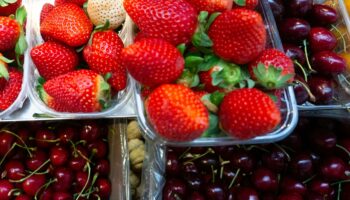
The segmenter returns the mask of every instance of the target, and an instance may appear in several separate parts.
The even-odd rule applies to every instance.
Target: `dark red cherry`
[[[42,130],[40,130],[35,133],[35,141],[38,147],[44,148],[48,148],[52,146],[54,143],[56,139],[56,136],[54,132],[50,130],[44,129]]]
[[[182,180],[178,179],[170,179],[166,181],[163,191],[163,199],[166,200],[175,200],[178,198],[184,199],[184,198],[187,193],[187,189],[186,185]]]
[[[74,128],[70,126],[63,126],[65,127],[60,127],[57,132],[58,132],[58,136],[61,144],[68,144],[71,142],[69,141],[74,142],[77,138],[77,130]]]
[[[57,180],[53,185],[54,190],[57,191],[64,192],[68,192],[73,182],[73,171],[67,168],[61,167],[56,169],[55,168],[54,175],[55,179]]]
[[[270,169],[276,172],[281,172],[286,169],[288,162],[288,158],[286,154],[280,148],[274,147],[270,149],[271,150],[267,153],[263,154],[262,159],[263,164],[269,169]]]
[[[315,4],[311,10],[310,13],[310,15],[312,23],[316,25],[327,26],[336,22],[338,18],[338,14],[336,10],[333,8],[327,5]]]
[[[235,168],[240,169],[245,172],[250,172],[252,171],[254,167],[256,162],[254,156],[250,152],[242,150],[236,150],[231,156],[230,160],[230,164]]]
[[[39,199],[42,200],[51,200],[53,199],[53,195],[54,191],[53,191],[52,187],[50,187],[46,189],[41,192],[40,197]]]
[[[34,197],[35,195],[38,191],[46,182],[46,180],[45,175],[41,175],[35,174],[29,177],[23,182],[22,183],[22,187],[23,191],[25,191],[29,196]]]
[[[199,192],[196,191],[194,192],[190,195],[189,200],[205,200],[205,197]]]
[[[205,191],[205,192],[207,199],[220,200],[226,200],[226,196],[227,192],[225,191],[224,186],[218,183],[214,183],[216,184],[210,184],[206,186]]]
[[[187,184],[187,185],[191,191],[199,191],[203,185],[203,182],[198,175],[194,174],[187,174],[183,177],[184,179]]]
[[[303,200],[303,198],[300,194],[296,193],[284,193],[279,195],[278,194],[277,200]]]
[[[98,158],[100,159],[105,158],[108,152],[108,144],[105,142],[101,140],[95,142],[93,142],[88,145],[88,148],[90,151],[94,156],[94,158]]]
[[[288,18],[280,22],[279,26],[279,30],[283,41],[296,42],[300,42],[305,39],[306,39],[309,34],[310,30],[310,26],[308,22],[302,19],[296,18]]]
[[[312,144],[312,148],[322,152],[328,152],[334,148],[336,148],[335,147],[337,143],[337,138],[336,134],[332,131],[326,129],[316,128],[310,132],[309,137],[310,144]]]
[[[316,100],[314,103],[319,104],[328,104],[332,102],[335,90],[334,92],[333,80],[332,79],[321,76],[312,76],[309,80],[308,82],[311,93],[315,96]]]
[[[257,191],[251,188],[246,187],[242,187],[238,189],[236,195],[236,199],[239,200],[259,200],[259,197]]]
[[[295,155],[290,164],[290,168],[293,175],[299,179],[303,179],[311,177],[313,174],[313,165],[312,160],[310,155],[305,153],[302,153]]]
[[[11,135],[5,132],[0,132],[0,157],[5,156],[10,150],[15,141],[15,140],[14,136]]]
[[[213,154],[209,154],[197,160],[196,162],[199,169],[209,172],[212,172],[212,168],[216,169],[218,167],[219,163],[219,161],[217,155]]]
[[[346,61],[340,56],[334,52],[330,51],[320,51],[322,52],[318,52],[312,56],[312,65],[315,70],[320,73],[325,75],[338,74],[343,72],[346,68]]]
[[[80,131],[80,138],[83,140],[87,141],[88,143],[95,142],[101,135],[99,124],[93,121],[85,121]]]
[[[260,168],[256,170],[253,172],[252,179],[252,181],[254,185],[258,190],[263,191],[276,191],[278,187],[277,175],[269,169],[265,168]]]
[[[303,195],[307,190],[305,186],[302,182],[299,181],[294,178],[290,177],[284,177],[281,183],[281,188],[283,192],[288,193],[295,193]]]
[[[104,178],[99,178],[96,183],[96,185],[98,192],[97,192],[100,198],[101,197],[103,199],[109,199],[111,192],[112,188],[111,184],[109,180]]]
[[[293,60],[295,60],[302,65],[304,65],[306,61],[306,59],[304,51],[298,46],[293,44],[285,43],[283,44],[283,48],[287,56]]]
[[[25,194],[21,194],[14,199],[16,200],[31,200],[31,197]]]
[[[51,148],[50,154],[50,158],[52,165],[57,166],[61,166],[68,162],[69,156],[69,154],[66,148],[59,146],[55,146]]]
[[[68,164],[71,169],[75,171],[79,171],[83,170],[83,169],[85,166],[87,162],[87,160],[79,155],[77,157],[73,157],[69,160]]]
[[[167,154],[166,169],[165,169],[167,174],[177,176],[180,171],[180,165],[177,155],[173,152],[168,152]]]
[[[289,0],[287,4],[287,9],[289,14],[294,17],[302,17],[306,15],[312,8],[313,4],[313,0]]]
[[[66,192],[55,192],[53,195],[53,200],[73,200],[73,196],[70,194]]]
[[[21,162],[17,160],[9,160],[5,165],[5,173],[7,178],[13,180],[18,180],[24,177],[25,175],[25,168],[22,162]]]
[[[332,32],[325,28],[321,27],[313,27],[315,28],[311,28],[309,35],[309,44],[312,51],[314,53],[322,51],[332,51],[337,45],[337,40],[335,36]]]
[[[4,180],[0,180],[0,199],[3,200],[10,200],[12,195],[11,195],[10,191],[14,189],[14,187],[12,183],[7,180],[3,179]]]
[[[296,100],[298,105],[301,105],[305,103],[309,98],[309,94],[306,88],[304,87],[308,87],[306,82],[301,76],[297,75],[296,74],[295,79],[295,80],[299,81],[297,82],[293,85],[293,89],[295,94]]]
[[[182,163],[181,164],[181,168],[182,174],[196,174],[198,173],[198,169],[195,163],[191,162],[184,162]]]
[[[320,174],[327,180],[334,181],[345,178],[345,174],[346,166],[345,162],[341,159],[337,157],[332,156],[327,158],[321,163],[320,170]]]
[[[332,192],[332,188],[329,182],[323,181],[325,180],[315,179],[314,181],[313,179],[309,186],[310,190],[318,194],[323,195],[328,195]]]
[[[86,172],[80,171],[75,174],[75,178],[76,186],[79,191],[86,185],[90,185],[88,183],[88,173]]]
[[[37,151],[32,152],[32,158],[28,157],[26,161],[26,165],[29,170],[34,171],[36,170],[45,163],[48,159],[48,157],[45,152],[41,150],[37,150]]]
[[[99,175],[104,176],[108,176],[110,172],[110,165],[109,161],[105,159],[100,159],[102,160],[97,161],[95,168],[96,172],[100,173],[99,174]]]

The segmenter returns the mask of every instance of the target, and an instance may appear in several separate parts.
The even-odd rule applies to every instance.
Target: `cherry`
[[[253,172],[252,179],[252,181],[254,185],[258,190],[265,191],[273,191],[277,190],[278,186],[277,175],[270,170],[266,168],[260,168]]]
[[[69,144],[71,140],[71,142],[72,142],[76,141],[77,137],[77,130],[76,132],[75,128],[69,126],[67,127],[60,127],[58,130],[58,138],[60,139],[60,143],[63,144]]]
[[[71,186],[73,182],[73,174],[71,170],[67,168],[61,167],[56,169],[55,168],[54,174],[54,178],[55,176],[56,181],[53,185],[54,190],[56,191],[65,192],[69,191]]]
[[[35,141],[37,146],[43,148],[48,148],[52,146],[56,139],[56,135],[52,131],[43,129],[45,130],[40,130],[35,133]]]
[[[52,200],[53,198],[53,191],[51,187],[48,188],[44,190],[43,191],[40,195],[40,198],[38,199],[43,200]]]
[[[28,151],[27,151],[24,149],[16,149],[16,150],[11,157],[11,161],[12,159],[15,160],[25,160],[28,156]]]
[[[198,192],[196,191],[192,193],[189,198],[191,200],[205,200],[205,197]]]
[[[297,193],[284,193],[279,195],[278,194],[277,200],[303,200],[303,197],[301,196]]]
[[[5,165],[5,169],[4,173],[5,173],[7,178],[13,180],[18,180],[24,177],[25,175],[25,168],[21,161],[15,160],[9,160]]]
[[[335,9],[327,5],[315,4],[311,10],[310,13],[311,20],[313,24],[317,25],[326,26],[332,24],[336,22],[338,18],[338,14]]]
[[[179,173],[180,169],[180,164],[178,160],[177,156],[174,152],[170,152],[168,153],[167,154],[166,169],[165,169],[167,174],[175,175],[175,176]]]
[[[111,193],[111,184],[109,180],[104,178],[99,178],[98,180],[97,178],[96,186],[98,191],[98,195],[103,199],[108,199]]]
[[[318,129],[316,128],[310,133],[309,138],[310,144],[312,144],[312,147],[319,151],[326,152],[333,149],[336,146],[337,142],[337,137],[332,131],[324,129]]]
[[[301,77],[298,75],[296,75],[295,78],[298,82],[293,85],[293,89],[295,94],[296,100],[298,105],[302,105],[303,104],[310,98],[307,89],[304,87],[308,85],[307,84],[305,80]]]
[[[318,153],[314,152],[310,151],[312,152],[308,152],[311,157],[313,165],[316,166],[318,165],[321,159],[320,155]]]
[[[28,145],[30,143],[29,138],[30,134],[31,134],[29,130],[22,128],[20,128],[17,132],[17,134],[19,138],[17,138],[16,143],[21,144],[19,145],[25,146],[26,143]],[[19,139],[20,138],[22,139]]]
[[[74,156],[70,159],[68,163],[69,167],[75,171],[79,171],[83,170],[83,169],[87,162],[88,161],[79,155],[76,157],[74,157]]]
[[[324,200],[327,198],[323,198],[325,197],[321,195],[310,191],[310,193],[309,191],[306,195],[306,199],[309,200]]]
[[[235,177],[235,183],[239,183],[241,182],[243,177],[242,176],[241,177],[242,173],[237,174],[237,170],[235,170],[230,167],[228,167],[224,166],[223,173],[223,178],[222,176],[223,182],[223,183],[227,185],[231,184],[232,181]]]
[[[78,155],[82,155],[86,157],[87,159],[89,156],[88,151],[86,147],[80,144],[76,146],[76,150],[78,154]]]
[[[202,181],[198,176],[199,175],[193,174],[186,174],[184,177],[185,182],[186,182],[188,187],[193,191],[199,191],[202,186],[203,186],[203,182]]]
[[[95,167],[96,172],[98,172],[100,176],[105,176],[107,177],[109,175],[110,171],[110,165],[109,161],[105,159],[100,159],[102,160],[98,160]]]
[[[196,163],[190,162],[183,162],[185,163],[181,163],[181,168],[182,174],[196,174],[198,173],[198,169],[196,165],[194,164]]]
[[[306,15],[312,8],[313,4],[313,1],[311,0],[289,0],[287,4],[288,6],[287,8],[288,12],[291,16],[298,17],[302,17]]]
[[[329,104],[333,100],[334,92],[333,80],[332,79],[320,76],[313,76],[308,80],[309,87],[312,93],[315,97],[316,99],[315,103],[318,104]]]
[[[96,122],[92,121],[88,121],[84,122],[82,127],[80,131],[80,137],[83,141],[84,140],[89,143],[94,142],[101,136],[100,128],[98,124]]]
[[[232,155],[237,149],[235,146],[217,146],[219,147],[214,147],[214,149],[215,153],[219,155],[224,159],[229,159]]]
[[[166,181],[163,191],[163,199],[166,200],[174,200],[179,198],[184,199],[185,196],[187,192],[186,184],[182,181],[178,179],[170,179]]]
[[[327,50],[332,51],[337,45],[337,40],[335,36],[332,32],[325,28],[321,27],[313,27],[315,28],[311,28],[309,35],[309,42],[312,52],[314,53]]]
[[[295,60],[302,65],[304,65],[306,61],[306,59],[304,51],[296,45],[287,43],[284,43],[283,46],[283,48],[287,56],[293,60]]]
[[[276,20],[277,21],[281,20],[283,17],[285,9],[283,3],[283,1],[281,0],[268,0],[270,6],[273,14]]]
[[[100,141],[93,142],[88,145],[88,148],[89,150],[94,156],[95,157],[100,159],[105,158],[108,152],[108,145],[107,143],[102,141],[103,140],[98,140]]]
[[[202,154],[206,153],[208,149],[204,147],[193,147],[190,149],[190,153],[193,154]]]
[[[294,193],[301,194],[301,195],[305,194],[307,190],[304,184],[291,177],[284,177],[281,183],[281,188],[283,192],[290,193]]]
[[[57,166],[61,166],[65,164],[68,160],[69,156],[68,150],[67,152],[66,148],[59,146],[55,146],[51,148],[50,154],[50,158],[52,165]]]
[[[31,197],[25,194],[21,194],[14,199],[16,200],[31,200]]]
[[[46,162],[48,158],[45,152],[41,150],[37,150],[32,153],[32,157],[27,159],[26,161],[26,165],[29,170],[34,171],[36,170]]]
[[[2,157],[6,155],[10,150],[13,145],[15,140],[14,136],[11,135],[5,132],[0,132],[0,157]]]
[[[73,196],[71,194],[64,192],[56,192],[54,193],[53,194],[53,200],[73,200]]]
[[[257,191],[251,188],[246,187],[243,187],[239,188],[236,194],[236,199],[239,200],[259,200],[258,194]]]
[[[313,67],[316,71],[325,75],[336,74],[343,73],[346,68],[346,62],[342,57],[335,53],[331,51],[320,51],[322,52],[318,52],[312,56],[312,63]]]
[[[330,184],[327,182],[323,180],[317,179],[313,180],[311,181],[313,182],[311,182],[309,187],[311,191],[312,191],[318,194],[323,195],[328,195],[332,192],[332,188]]]
[[[226,192],[224,188],[221,184],[217,183],[213,184],[206,185],[205,192],[207,199],[224,200],[226,199]]]
[[[46,180],[45,175],[33,174],[35,175],[33,175],[29,177],[23,182],[22,183],[22,189],[30,196],[35,196],[38,191],[46,182]]]
[[[76,185],[78,190],[82,190],[80,189],[84,188],[85,184],[87,184],[87,186],[89,176],[87,172],[80,171],[76,173],[75,178]]]
[[[308,178],[313,175],[313,165],[312,160],[310,155],[305,153],[299,153],[301,154],[297,154],[292,160],[290,164],[290,167],[293,174],[294,175],[299,178],[303,179]]]
[[[10,192],[14,189],[14,186],[7,180],[0,180],[0,199],[3,200],[10,200],[12,195]]]
[[[321,163],[320,170],[320,174],[326,179],[331,181],[335,181],[341,179],[343,179],[345,176],[346,165],[343,160],[337,157],[332,156],[327,158]]]
[[[254,156],[250,153],[247,151],[239,150],[241,151],[236,151],[231,157],[230,162],[233,167],[236,168],[240,169],[245,172],[249,172],[253,170],[254,167],[256,162]]]
[[[308,35],[310,31],[310,26],[308,22],[302,19],[296,18],[287,18],[280,23],[279,30],[283,41],[295,42],[299,42],[307,38]]]
[[[297,150],[301,150],[303,146],[303,141],[299,133],[297,132],[292,133],[291,135],[281,142],[284,145],[292,149]]]
[[[261,158],[264,165],[268,168],[276,172],[282,172],[285,168],[286,170],[288,160],[287,155],[280,149],[276,147],[274,147],[267,153],[263,154],[262,158]]]
[[[217,155],[213,154],[209,154],[205,156],[197,160],[196,159],[198,168],[207,172],[212,172],[212,168],[216,169],[217,168],[219,164],[219,159],[218,161]]]

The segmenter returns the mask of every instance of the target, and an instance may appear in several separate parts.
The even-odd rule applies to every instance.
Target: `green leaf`
[[[27,14],[26,10],[24,6],[19,7],[16,11],[16,13],[15,17],[17,22],[22,26],[23,26],[27,16]]]
[[[221,83],[223,82],[223,77],[221,75],[221,71],[215,71],[211,73],[212,80],[212,84],[213,86],[217,86]]]
[[[82,52],[85,47],[85,45],[82,46],[76,49],[77,54],[78,53]]]
[[[220,105],[222,101],[225,96],[225,93],[219,92],[220,91],[216,91],[210,95],[210,101],[217,106],[219,106]]]
[[[179,45],[178,44],[177,48],[180,52],[183,56],[184,54],[186,49],[186,45],[187,44],[183,43]]]
[[[110,26],[110,21],[107,19],[105,23],[106,24],[101,24],[96,26],[94,30],[97,31],[101,31],[108,30]]]
[[[198,66],[198,70],[201,71],[207,71],[214,66],[217,65],[220,60],[219,57],[216,56],[212,54],[208,55],[207,54],[204,58],[204,61]]]
[[[37,80],[40,86],[41,85],[45,85],[43,84],[47,81],[42,77],[39,77]]]
[[[196,32],[193,37],[192,40],[194,46],[199,47],[211,47],[213,46],[213,42],[212,41],[207,34],[208,33],[202,32]]]
[[[14,62],[14,60],[11,60],[3,56],[0,56],[0,61],[4,61],[3,62],[8,64]]]
[[[222,75],[225,83],[229,85],[234,85],[238,83],[241,79],[241,70],[239,66],[231,63],[227,63],[223,61],[222,62],[222,66],[224,66],[222,71]]]
[[[202,57],[196,56],[189,56],[185,58],[185,67],[189,69],[192,73],[197,73],[198,69],[198,66],[202,63],[204,59]]]
[[[202,23],[206,23],[206,19],[208,18],[209,14],[207,11],[201,11],[198,16],[198,20],[200,24],[201,23],[202,25]]]
[[[3,0],[7,3],[12,4],[17,2],[17,0]]]
[[[104,80],[107,81],[112,77],[112,73],[109,72],[104,75]]]
[[[222,133],[219,128],[219,121],[218,116],[212,113],[209,113],[209,128],[203,133],[201,137],[219,137],[223,136]]]
[[[246,4],[246,0],[233,0],[235,4],[239,5],[240,6],[245,6]]]
[[[9,73],[7,69],[3,63],[1,61],[0,64],[0,78],[6,78],[4,79],[9,80]]]
[[[215,12],[211,14],[208,20],[208,21],[205,26],[205,30],[208,31],[208,29],[209,29],[211,25],[214,21],[221,13],[219,12]]]
[[[5,2],[6,1],[1,0],[0,1],[0,7],[5,7],[9,5]]]
[[[16,44],[15,49],[16,54],[21,55],[23,55],[26,50],[28,46],[24,33],[21,33],[21,34]]]
[[[253,88],[255,85],[255,81],[253,81],[253,80],[248,78],[247,80],[246,78],[247,84],[248,89],[249,88]]]
[[[191,85],[190,86],[191,88],[195,87],[199,85],[200,81],[198,74],[196,74],[193,76],[193,80]]]

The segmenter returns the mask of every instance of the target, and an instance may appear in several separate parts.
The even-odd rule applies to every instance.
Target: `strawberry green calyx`
[[[264,64],[260,63],[259,62],[258,66],[253,69],[254,75],[256,76],[257,82],[258,83],[265,88],[270,90],[273,89],[277,89],[286,87],[288,84],[288,80],[289,80],[294,76],[291,74],[282,75],[282,69],[277,67],[271,66],[271,65],[266,68]]]
[[[186,48],[186,44],[183,43],[181,44],[176,47],[182,55],[184,55]]]
[[[110,107],[109,103],[111,98],[111,90],[110,86],[107,82],[107,81],[103,79],[103,78],[99,76],[98,78],[100,78],[99,83],[97,94],[97,98],[103,110],[108,108]]]
[[[10,60],[6,58],[0,54],[0,78],[5,78],[7,81],[9,78],[9,74],[6,64],[14,62],[12,61],[14,60]]]
[[[190,88],[198,86],[200,82],[198,74],[194,73],[193,73],[187,69],[185,69],[178,80],[176,81],[177,83],[185,86]]]
[[[27,15],[26,9],[22,6],[23,7],[18,8],[16,12],[16,17],[15,15],[16,20],[20,25],[20,35],[15,47],[16,59],[18,65],[22,67],[22,63],[20,61],[20,56],[23,55],[24,55],[24,53],[28,47],[27,41],[26,40],[24,31],[23,27],[25,23]]]
[[[8,4],[13,4],[17,2],[17,0],[0,0],[0,7],[6,7],[10,5]]]
[[[246,0],[233,0],[236,5],[242,6],[246,6]]]
[[[214,86],[218,86],[223,88],[227,88],[231,89],[236,85],[242,80],[242,75],[241,68],[237,65],[230,63],[224,62],[226,61],[221,60],[218,65],[219,66],[221,67],[221,70],[216,71],[211,74],[212,79],[212,83]]]

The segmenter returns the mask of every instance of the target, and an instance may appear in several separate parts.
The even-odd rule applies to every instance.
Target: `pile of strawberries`
[[[21,0],[18,0],[13,3],[2,2],[0,5],[0,112],[6,110],[14,103],[18,96],[21,90],[23,75],[23,64],[23,55],[27,47],[24,30],[25,23],[26,17],[26,12],[24,7],[19,8],[21,4]]]
[[[274,130],[281,121],[280,102],[282,90],[294,80],[294,69],[293,62],[282,52],[276,49],[266,49],[267,39],[267,34],[262,15],[255,10],[259,2],[255,0],[230,1],[198,0],[125,0],[123,4],[125,9],[137,26],[139,31],[135,39],[135,43],[123,49],[121,55],[121,61],[128,71],[142,86],[142,93],[145,99],[146,114],[157,133],[167,140],[176,141],[189,141],[202,136],[211,136],[220,129],[226,133],[238,139],[247,139],[266,134]]]
[[[50,108],[60,112],[98,112],[111,106],[111,102],[112,96],[125,89],[127,81],[126,69],[120,63],[120,54],[124,46],[123,42],[114,29],[120,26],[125,17],[122,9],[116,7],[112,8],[105,7],[102,12],[99,4],[105,1],[90,1],[87,4],[87,10],[82,9],[87,0],[56,0],[55,5],[45,4],[43,7],[40,18],[40,32],[45,42],[31,49],[30,55],[40,75],[38,82],[37,90],[40,97],[45,103]],[[114,17],[108,20],[104,20],[100,13],[109,13],[114,12]]]

